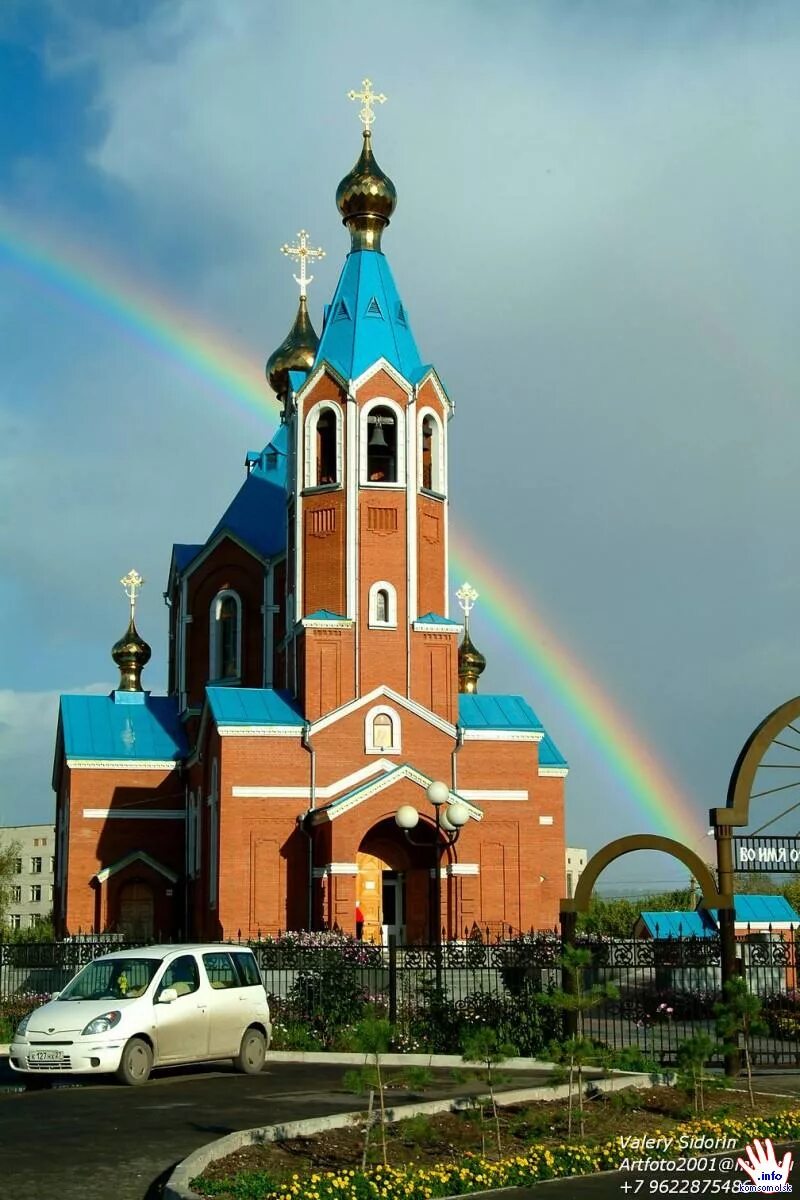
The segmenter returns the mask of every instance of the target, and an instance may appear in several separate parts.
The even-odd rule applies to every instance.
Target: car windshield
[[[60,994],[58,1000],[91,1000],[132,998],[142,995],[147,989],[163,960],[155,958],[140,958],[120,957],[99,960],[88,964],[71,980]]]

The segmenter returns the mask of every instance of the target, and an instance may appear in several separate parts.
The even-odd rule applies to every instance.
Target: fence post
[[[396,934],[390,934],[388,938],[388,950],[389,954],[388,973],[389,1003],[389,1021],[392,1025],[396,1024],[397,1018],[397,939]]]
[[[560,914],[561,928],[561,941],[562,957],[567,947],[574,947],[577,923],[577,912],[566,911]],[[577,1013],[574,1009],[568,1008],[564,1012],[564,1031],[565,1037],[577,1037]],[[576,992],[577,984],[574,971],[569,970],[562,966],[562,991],[570,996]]]

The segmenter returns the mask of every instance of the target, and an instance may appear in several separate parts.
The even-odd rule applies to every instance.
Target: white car
[[[255,957],[247,946],[217,945],[155,946],[109,953],[90,962],[52,999],[21,1020],[10,1048],[10,1066],[19,1073],[91,1075],[114,1072],[119,1080],[130,1085],[145,1084],[153,1067],[232,1058],[236,1069],[251,1075],[261,1072],[271,1037],[270,1015],[266,992]]]

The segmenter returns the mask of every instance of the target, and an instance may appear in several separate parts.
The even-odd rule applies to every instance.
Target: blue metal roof
[[[304,619],[318,621],[340,621],[348,619],[340,614],[335,613],[329,610],[323,609],[319,609],[307,615]]]
[[[416,623],[435,625],[450,626],[460,628],[462,623],[452,620],[434,612],[429,612],[417,618]]]
[[[717,935],[717,928],[715,922],[700,912],[690,911],[642,911],[639,916],[653,938],[684,937],[711,937]]]
[[[302,728],[306,723],[294,704],[289,692],[267,688],[235,688],[207,686],[206,691],[212,714],[218,725],[288,725]]]
[[[120,702],[115,704],[113,692],[111,696],[93,695],[63,695],[60,701],[60,721],[63,732],[65,755],[69,758],[121,760],[177,760],[187,753],[186,738],[178,716],[177,700],[171,697],[153,697],[143,693],[120,694]],[[130,696],[142,697],[141,702],[130,702]]]
[[[567,760],[565,759],[549,734],[546,733],[539,744],[538,751],[538,761],[540,766],[567,767]]]
[[[347,257],[331,304],[326,309],[326,316],[314,366],[326,361],[346,379],[355,379],[380,358],[384,358],[409,381],[422,377],[422,364],[409,323],[407,314],[399,296],[388,262],[382,253],[370,250],[352,251]]]
[[[173,544],[173,555],[176,568],[178,572],[182,572],[203,548],[202,544]]]
[[[534,711],[521,696],[507,695],[492,695],[461,693],[459,697],[459,724],[468,729],[474,729],[543,731],[543,726]]]
[[[210,535],[209,541],[223,531],[231,533],[262,556],[268,558],[282,552],[286,545],[286,478],[287,470],[286,447],[287,433],[286,426],[281,425],[273,438],[263,451],[257,463],[249,473],[234,499]]]
[[[748,894],[734,896],[735,924],[763,924],[783,922],[792,922],[800,924],[800,916],[783,896],[768,894]],[[710,910],[716,921],[718,910]]]

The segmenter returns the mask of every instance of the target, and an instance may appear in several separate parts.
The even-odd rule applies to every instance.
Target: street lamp
[[[441,781],[432,781],[426,790],[426,797],[435,809],[434,862],[434,893],[430,924],[435,953],[437,990],[441,991],[441,976],[442,966],[441,957],[442,940],[441,917],[441,861],[445,851],[454,845],[470,816],[468,807],[459,800],[450,801],[451,792],[447,784]],[[410,833],[420,822],[420,812],[412,805],[402,805],[395,814],[395,821],[409,843],[415,846],[427,846],[427,842],[414,840]]]

